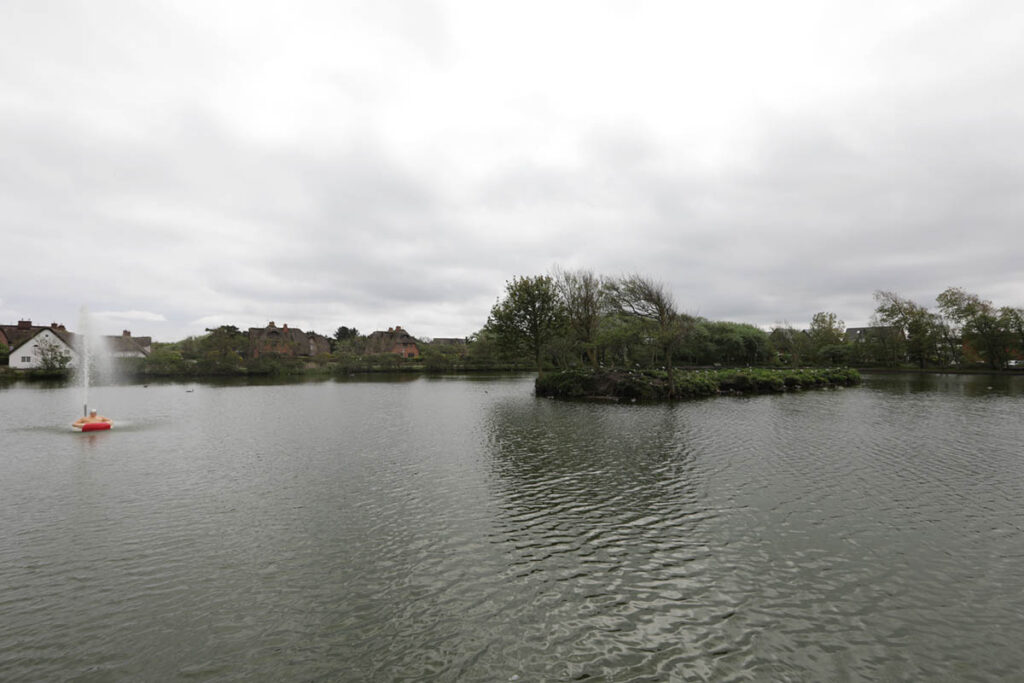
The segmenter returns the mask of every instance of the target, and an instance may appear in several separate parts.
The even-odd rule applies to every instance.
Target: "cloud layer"
[[[328,333],[341,324],[367,331],[399,324],[422,336],[462,336],[478,330],[508,277],[584,266],[611,275],[637,271],[666,282],[684,310],[716,319],[804,325],[815,311],[834,311],[850,325],[867,323],[876,289],[894,290],[928,305],[946,286],[962,286],[1000,304],[1023,305],[1024,91],[1020,90],[1024,10],[1013,3],[754,3],[454,3],[273,3],[184,3],[9,3],[0,10],[0,224],[6,258],[0,274],[0,319],[75,322],[81,305],[106,313],[104,324],[171,341],[221,323],[261,326],[270,320]]]

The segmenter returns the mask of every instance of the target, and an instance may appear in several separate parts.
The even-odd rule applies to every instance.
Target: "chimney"
[[[286,331],[288,330],[288,326],[286,322],[284,325],[283,323],[283,330]]]
[[[32,325],[31,320],[19,320],[17,325],[17,329],[22,330],[27,330],[31,329]]]
[[[275,328],[275,324],[274,321],[270,321],[267,327],[270,328]]]
[[[58,325],[56,322],[52,322],[50,327],[52,328],[50,329],[58,329]]]
[[[122,335],[122,337],[131,337],[131,332],[128,330],[123,330]]]

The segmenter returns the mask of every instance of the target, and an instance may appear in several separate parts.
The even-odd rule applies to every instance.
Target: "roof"
[[[80,342],[81,336],[68,331],[62,327],[53,327],[33,326],[30,330],[18,329],[19,334],[14,338],[8,346],[11,352],[31,341],[41,334],[48,331],[52,333],[66,345],[70,348],[75,349]]]
[[[54,323],[49,326],[33,326],[1,325],[0,330],[8,340],[8,346],[11,351],[34,339],[43,332],[50,331],[68,347],[77,351],[83,340],[83,335],[69,331],[62,325]],[[148,350],[152,343],[151,337],[134,337],[119,335],[112,335],[100,337],[110,353],[125,353],[130,352],[148,355]]]
[[[320,351],[329,352],[330,342],[329,338],[312,331],[306,332],[298,328],[291,328],[286,325],[278,327],[271,321],[265,328],[255,327],[249,328],[248,333],[250,348],[254,345],[283,342],[293,344],[300,355],[313,355]]]
[[[151,343],[149,337],[105,336],[103,338],[110,353],[141,353],[148,356],[147,348]]]
[[[433,339],[431,343],[438,345],[466,345],[469,341],[465,338],[438,338]]]

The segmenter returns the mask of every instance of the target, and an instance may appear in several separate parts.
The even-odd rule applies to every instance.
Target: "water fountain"
[[[77,373],[83,389],[83,416],[87,416],[89,412],[89,397],[90,387],[94,380],[109,380],[110,360],[103,337],[97,333],[91,316],[84,304],[80,309],[79,320],[80,356]]]

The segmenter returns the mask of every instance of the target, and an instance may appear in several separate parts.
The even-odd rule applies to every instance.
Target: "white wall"
[[[21,345],[11,349],[9,356],[9,367],[19,369],[29,369],[41,367],[41,355],[39,347],[42,342],[43,346],[47,343],[56,345],[72,357],[68,367],[72,368],[77,367],[79,358],[76,352],[65,344],[52,330],[47,329],[42,331]],[[27,357],[27,361],[22,359]]]

